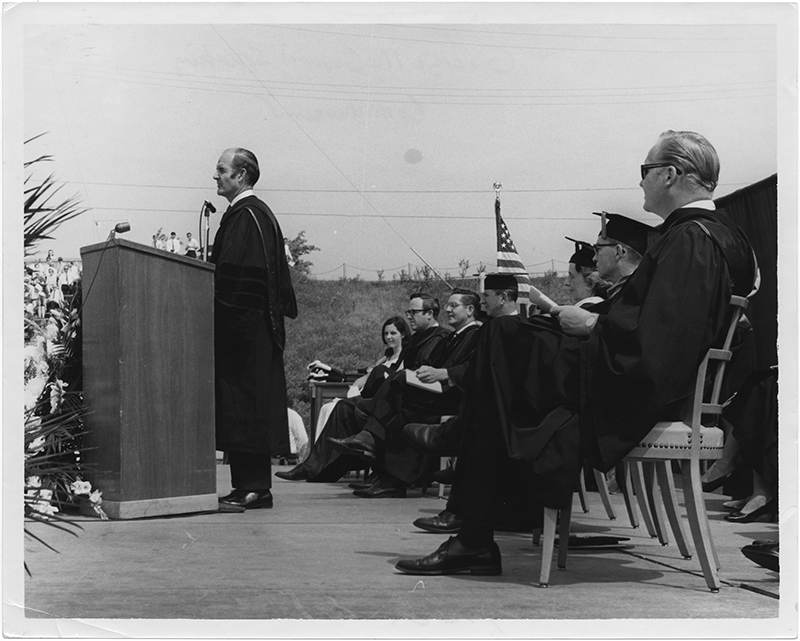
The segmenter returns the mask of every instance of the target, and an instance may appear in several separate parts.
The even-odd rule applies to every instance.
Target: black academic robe
[[[302,466],[309,474],[311,482],[335,482],[349,470],[363,468],[363,463],[352,457],[346,456],[332,447],[327,438],[340,439],[355,435],[363,428],[367,417],[363,412],[357,413],[356,406],[379,394],[401,364],[404,369],[415,369],[424,364],[430,364],[431,355],[439,344],[451,334],[452,330],[436,325],[414,333],[408,345],[404,347],[399,360],[393,367],[384,370],[388,377],[375,386],[373,374],[380,375],[374,369],[360,398],[339,399]]]
[[[429,364],[433,367],[446,369],[453,384],[444,383],[442,393],[435,393],[407,384],[405,372],[399,371],[392,376],[373,399],[359,407],[369,417],[363,427],[384,442],[383,455],[378,464],[384,471],[401,480],[410,483],[416,482],[429,467],[431,458],[414,450],[403,434],[402,429],[407,423],[438,421],[441,416],[458,414],[462,398],[461,387],[469,361],[477,343],[481,325],[474,324],[440,342],[431,355]]]
[[[296,318],[297,306],[285,253],[283,235],[277,220],[266,204],[254,196],[248,196],[229,208],[223,216],[214,240],[212,261],[216,265],[214,281],[215,299],[215,380],[216,406],[216,448],[222,451],[264,454],[289,452],[286,387],[283,354],[285,340],[284,317]]]
[[[536,501],[550,507],[562,507],[572,490],[583,455],[597,468],[606,471],[622,459],[668,410],[690,395],[699,362],[727,326],[730,294],[749,294],[755,273],[752,251],[743,233],[721,213],[689,208],[676,211],[662,225],[659,238],[649,250],[638,268],[615,297],[592,308],[600,315],[588,339],[580,340],[562,333],[556,320],[538,316],[520,323],[506,317],[493,320],[482,334],[466,382],[469,405],[465,436],[456,473],[466,514],[475,520],[492,511],[492,481],[510,460],[526,462],[536,490]]]
[[[660,237],[648,251],[620,294],[600,316],[588,340],[582,343],[582,388],[581,411],[582,434],[590,461],[597,469],[608,471],[634,447],[671,408],[679,407],[692,392],[698,366],[710,347],[720,340],[729,323],[729,301],[732,294],[746,296],[751,292],[755,278],[756,266],[752,248],[741,230],[722,212],[684,207],[672,213],[660,227]]]

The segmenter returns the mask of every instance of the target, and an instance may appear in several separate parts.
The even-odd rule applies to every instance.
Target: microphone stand
[[[209,260],[209,255],[208,251],[210,239],[210,212],[208,207],[204,203],[205,223],[205,244],[204,259],[207,263]]]
[[[204,202],[201,208],[200,215],[200,221],[198,227],[198,235],[201,240],[203,239],[202,220],[205,215],[205,244],[201,250],[201,259],[208,262],[208,252],[210,228],[210,212],[206,203]]]

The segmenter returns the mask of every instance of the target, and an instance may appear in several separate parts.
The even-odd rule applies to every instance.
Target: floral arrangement
[[[24,366],[25,472],[25,516],[38,520],[53,520],[64,506],[87,503],[99,517],[105,517],[101,507],[101,494],[82,478],[85,470],[81,454],[83,427],[80,349],[81,345],[80,322],[78,305],[80,288],[78,283],[74,293],[64,304],[68,309],[64,310],[57,304],[49,303],[43,318],[29,310],[36,302],[26,298]]]
[[[83,477],[87,472],[82,456],[83,415],[80,304],[80,278],[75,272],[70,282],[51,282],[46,272],[52,272],[53,264],[47,262],[25,267],[24,308],[24,453],[25,460],[24,507],[26,520],[42,522],[75,535],[80,525],[64,518],[63,511],[69,507],[88,506],[99,518],[107,518],[102,509],[102,496]],[[51,174],[38,183],[30,172],[25,180],[24,225],[24,254],[29,255],[40,241],[53,238],[52,233],[62,223],[83,213],[75,197],[52,200],[61,188]],[[51,156],[40,156],[24,165],[29,171],[39,163],[50,162]],[[26,526],[25,535],[49,548],[54,549]]]

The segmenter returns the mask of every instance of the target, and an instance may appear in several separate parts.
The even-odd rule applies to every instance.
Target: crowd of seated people
[[[399,560],[396,569],[409,574],[500,574],[502,561],[493,537],[507,515],[508,501],[498,500],[512,484],[525,494],[525,503],[555,508],[565,507],[584,463],[608,473],[657,422],[677,415],[691,391],[696,371],[686,363],[697,363],[726,329],[730,295],[752,295],[758,272],[752,248],[742,232],[711,200],[719,176],[719,161],[711,144],[697,133],[668,131],[661,135],[640,168],[646,209],[665,220],[657,229],[620,215],[603,215],[596,244],[578,242],[570,267],[570,285],[577,303],[524,319],[500,312],[483,324],[477,320],[481,300],[475,292],[454,289],[445,307],[449,332],[422,362],[394,370],[371,397],[336,405],[319,439],[340,462],[311,469],[305,462],[283,475],[290,480],[337,480],[347,468],[368,463],[377,473],[372,484],[353,493],[362,498],[404,497],[408,487],[423,481],[443,449],[458,455],[455,477],[446,512],[419,526],[429,531],[458,533],[424,558]],[[770,510],[771,494],[759,487],[741,508],[756,515]],[[503,287],[486,282],[484,296],[502,296]],[[431,308],[418,300],[407,313],[410,318]]]

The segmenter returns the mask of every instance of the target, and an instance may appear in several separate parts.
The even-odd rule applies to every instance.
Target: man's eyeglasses
[[[422,309],[409,309],[404,312],[406,317],[412,318],[415,314],[420,313],[422,313],[426,310]]]
[[[597,243],[592,246],[595,253],[595,254],[599,253],[599,249],[603,247],[613,247],[617,245],[617,243]]]
[[[644,180],[650,169],[656,168],[667,167],[674,167],[677,174],[682,174],[681,170],[672,163],[651,163],[649,164],[644,164],[640,166],[641,178]]]
[[[444,306],[445,310],[453,310],[458,307],[461,306],[465,306],[461,303],[449,303],[449,302]]]

